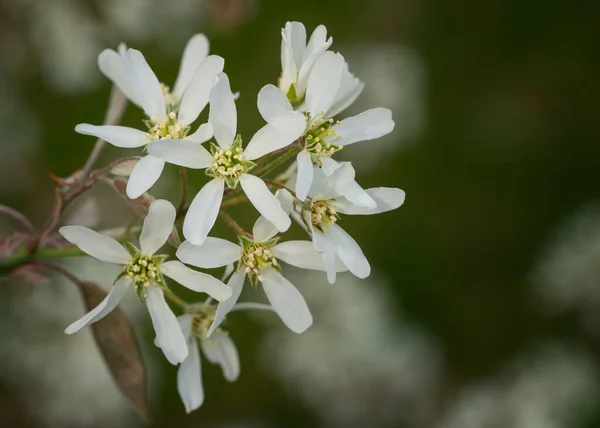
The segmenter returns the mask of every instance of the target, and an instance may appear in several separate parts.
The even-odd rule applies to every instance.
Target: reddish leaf
[[[144,420],[148,422],[148,408],[145,385],[146,381],[145,367],[143,361],[133,329],[129,321],[122,311],[117,307],[107,317],[91,325],[94,337],[113,377],[122,392],[130,401]],[[80,287],[85,305],[89,311],[99,304],[107,295],[105,291],[93,282],[81,282]]]

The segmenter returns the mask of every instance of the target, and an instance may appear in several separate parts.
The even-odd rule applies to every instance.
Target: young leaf
[[[129,321],[122,311],[117,307],[107,317],[91,325],[95,340],[113,377],[122,393],[126,396],[144,420],[148,422],[148,406],[146,394],[146,379],[145,368],[134,332]],[[92,282],[81,282],[80,288],[86,308],[90,310],[99,304],[106,296],[106,292],[96,284]]]

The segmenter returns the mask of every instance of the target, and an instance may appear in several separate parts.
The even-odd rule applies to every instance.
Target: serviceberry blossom
[[[288,229],[291,223],[288,215],[281,209],[279,202],[260,178],[249,173],[256,165],[253,161],[267,154],[287,146],[303,134],[306,121],[301,113],[290,111],[275,112],[264,116],[267,124],[255,133],[246,147],[242,148],[241,135],[236,136],[237,124],[237,112],[234,99],[227,76],[222,72],[218,77],[219,81],[210,94],[210,105],[209,122],[212,126],[217,144],[213,144],[210,153],[204,149],[196,165],[206,169],[206,173],[213,178],[200,191],[191,203],[183,224],[183,233],[187,240],[197,245],[202,244],[213,226],[218,215],[225,188],[235,189],[239,184],[249,200],[256,209],[282,232]],[[169,143],[158,142],[148,149],[150,153],[170,162],[185,166],[191,156],[183,151],[171,150]],[[259,96],[259,109],[262,113],[261,100]]]
[[[237,262],[237,268],[228,281],[228,285],[232,290],[232,297],[219,304],[216,312],[214,321],[206,334],[209,338],[238,301],[246,278],[250,280],[251,284],[255,287],[260,283],[273,309],[289,329],[297,333],[305,331],[312,323],[312,316],[304,299],[296,287],[283,276],[279,261],[304,269],[326,271],[320,254],[316,252],[310,241],[289,241],[278,243],[277,228],[264,217],[260,217],[254,225],[252,237],[239,235],[239,245],[223,239],[208,237],[200,247],[185,240],[177,251],[178,258],[188,264],[207,269],[225,266]],[[339,262],[334,268],[341,272],[347,269]],[[288,212],[292,208],[285,208]]]
[[[303,101],[311,69],[315,63],[331,45],[333,40],[330,36],[327,40],[327,30],[325,26],[319,25],[313,32],[307,44],[306,30],[303,24],[299,22],[287,22],[282,31],[281,60],[282,72],[279,82],[279,87],[292,103],[298,104]]]
[[[183,53],[179,70],[178,75],[172,88],[161,82],[160,84],[164,97],[166,105],[176,111],[187,87],[201,63],[207,58],[209,51],[209,40],[202,34],[195,34],[188,42]],[[116,85],[125,95],[131,102],[139,107],[143,108],[131,83],[126,71],[125,59],[124,58],[128,47],[122,43],[118,47],[117,51],[110,49],[105,49],[98,57],[98,64],[100,71]]]
[[[205,395],[202,381],[200,347],[208,361],[221,367],[224,378],[229,382],[235,382],[240,375],[240,363],[238,351],[228,332],[221,327],[215,329],[214,333],[208,338],[208,331],[215,319],[216,305],[209,302],[191,305],[186,309],[186,313],[178,318],[181,329],[186,337],[189,350],[189,354],[179,367],[177,375],[177,386],[179,394],[184,404],[187,414],[203,405]],[[271,310],[271,306],[260,304],[249,303],[234,306],[233,310],[248,309]]]
[[[151,188],[160,176],[166,161],[152,154],[151,146],[157,142],[168,143],[171,151],[184,153],[188,160],[183,166],[190,168],[199,168],[198,160],[203,154],[201,144],[212,137],[212,127],[208,124],[201,125],[195,132],[191,133],[191,126],[208,103],[210,92],[217,80],[216,76],[224,69],[224,59],[215,55],[208,56],[201,61],[194,72],[189,72],[199,60],[194,56],[187,56],[182,63],[182,71],[175,88],[182,91],[181,96],[163,92],[163,87],[141,53],[133,49],[129,49],[120,55],[123,62],[124,70],[134,100],[140,104],[148,118],[144,121],[147,131],[127,127],[110,125],[98,126],[87,124],[80,124],[74,129],[79,133],[98,137],[118,147],[129,148],[144,147],[144,152],[150,153],[138,161],[131,173],[126,189],[128,197],[135,199]]]
[[[173,364],[181,363],[188,354],[188,347],[175,316],[165,301],[163,289],[167,289],[165,275],[191,290],[206,293],[218,301],[225,301],[231,296],[232,290],[220,281],[207,274],[192,270],[179,261],[166,261],[167,256],[155,254],[166,242],[172,230],[176,215],[175,207],[167,200],[156,200],[152,204],[144,221],[143,228],[139,239],[140,249],[129,243],[124,246],[114,239],[82,226],[67,226],[60,228],[59,232],[67,240],[89,255],[101,261],[123,265],[123,272],[119,275],[107,297],[95,308],[68,327],[65,332],[70,335],[90,324],[100,320],[110,313],[119,303],[129,288],[133,288],[137,295],[147,305],[156,334],[156,339],[168,360]]]
[[[405,193],[401,189],[383,187],[367,189],[366,193],[376,202],[376,207],[368,208],[355,204],[346,198],[347,189],[354,181],[354,169],[346,162],[340,165],[330,176],[326,176],[322,169],[314,166],[314,181],[305,203],[294,199],[292,215],[309,233],[312,237],[314,249],[322,255],[323,263],[326,267],[328,280],[331,283],[335,282],[336,274],[339,270],[339,260],[351,273],[360,278],[366,278],[370,273],[370,265],[360,247],[352,237],[339,226],[340,214],[349,215],[368,215],[386,212],[400,207],[404,203]],[[289,202],[282,201],[282,206],[289,206]]]

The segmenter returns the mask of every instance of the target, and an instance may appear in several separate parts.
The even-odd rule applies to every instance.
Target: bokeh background
[[[211,40],[211,52],[224,56],[233,89],[241,92],[238,107],[242,135],[250,136],[262,123],[256,109],[256,94],[263,85],[276,82],[280,69],[280,30],[288,20],[304,21],[309,31],[324,23],[355,74],[367,83],[364,93],[345,116],[379,105],[393,110],[396,130],[381,140],[355,145],[340,153],[354,164],[362,186],[395,186],[407,191],[406,204],[398,210],[373,217],[343,218],[343,225],[361,245],[374,270],[364,282],[344,274],[334,286],[322,277],[286,270],[308,300],[316,323],[300,337],[286,330],[274,315],[235,314],[230,317],[230,333],[240,349],[242,373],[237,383],[227,384],[217,367],[204,363],[205,406],[187,417],[176,393],[175,373],[153,345],[148,316],[133,296],[123,306],[136,328],[148,370],[152,426],[235,428],[313,427],[434,428],[590,428],[600,426],[600,168],[598,2],[495,0],[486,1],[348,0],[285,2],[279,0],[2,0],[0,10],[0,202],[22,211],[41,227],[51,209],[54,185],[48,174],[67,176],[82,166],[95,140],[73,133],[77,122],[101,123],[111,87],[96,68],[99,51],[123,42],[142,51],[162,81],[173,82],[185,42],[195,33],[204,32]],[[113,382],[88,330],[67,338],[62,331],[83,312],[77,289],[58,276],[42,282],[4,281],[0,289],[0,417],[6,427],[130,427],[145,426]],[[100,228],[126,224],[133,213],[113,191],[100,185],[70,209],[66,222]],[[110,285],[115,272],[100,263],[79,259],[64,261],[78,276]],[[178,201],[177,169],[169,167],[153,194]],[[109,148],[103,154],[100,165],[133,152]],[[123,123],[138,126],[142,113],[130,105]],[[241,222],[248,229],[257,215],[252,210],[240,210]],[[197,191],[205,180],[201,173],[191,174],[191,189]],[[0,217],[0,231],[5,238],[14,224]],[[262,292],[247,290],[246,299],[261,300]],[[220,222],[216,234],[233,237]]]

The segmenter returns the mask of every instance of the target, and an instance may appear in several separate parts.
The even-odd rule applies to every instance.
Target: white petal
[[[256,242],[264,242],[272,238],[279,233],[278,229],[268,220],[264,216],[260,216],[255,223],[253,227],[253,237]],[[280,203],[280,205],[284,212],[289,215],[292,211],[294,198],[286,189],[278,189],[275,194],[275,196]]]
[[[232,294],[229,299],[220,303],[217,307],[214,320],[207,333],[207,337],[210,337],[215,330],[220,326],[226,315],[230,312],[237,302],[242,291],[244,283],[247,274],[242,270],[239,270],[232,275],[227,284],[232,289]]]
[[[264,280],[261,283],[269,301],[285,325],[291,330],[296,333],[302,333],[312,324],[313,320],[309,309],[303,297],[294,285],[292,284],[278,272],[270,268],[263,271]]]
[[[201,125],[200,125],[198,129],[193,133],[185,137],[186,140],[191,141],[198,143],[203,143],[207,141],[213,137],[213,129],[211,123],[206,123]]]
[[[371,209],[376,209],[377,203],[354,179],[348,186],[343,194],[345,198],[355,205]]]
[[[314,249],[314,245],[309,241],[287,241],[276,245],[272,249],[275,258],[289,264],[300,268],[321,271],[327,271],[321,255]],[[348,270],[341,262],[336,265],[334,262],[334,267],[338,273]]]
[[[141,52],[133,49],[128,49],[123,56],[125,68],[129,83],[135,94],[135,98],[139,101],[144,111],[148,117],[155,117],[159,121],[163,120],[166,116],[166,108],[164,96],[158,79],[146,61]]]
[[[313,32],[311,36],[305,53],[305,57],[302,65],[300,68],[298,76],[298,91],[301,95],[305,92],[310,74],[315,63],[327,50],[331,45],[334,40],[330,37],[327,41],[326,39],[327,31],[324,25],[319,25]]]
[[[218,301],[223,301],[231,297],[232,292],[230,288],[217,279],[207,274],[193,270],[182,263],[178,261],[169,261],[161,264],[159,270],[165,275],[169,277],[188,289],[198,292],[206,293],[210,296]]]
[[[381,108],[375,108],[366,111],[356,116],[345,119],[338,125],[333,126],[336,132],[341,138],[334,144],[345,146],[357,142],[375,139],[390,133],[394,128],[394,123],[392,119],[392,114],[389,109]]]
[[[99,260],[111,263],[126,264],[130,261],[130,256],[127,250],[113,238],[100,234],[88,228],[81,226],[64,226],[59,229],[59,233],[68,241],[75,245],[82,251]]]
[[[238,351],[234,343],[227,333],[216,333],[209,339],[201,341],[202,348],[207,358],[211,363],[220,365],[225,379],[230,382],[234,382],[239,377],[240,371],[240,364]]]
[[[162,247],[166,242],[172,230],[176,216],[176,211],[174,206],[167,200],[156,200],[150,205],[148,213],[144,220],[142,231],[140,237],[140,241],[141,251],[147,255],[152,255]]]
[[[134,167],[127,183],[126,192],[129,198],[134,199],[140,196],[154,185],[160,176],[164,168],[165,161],[151,155],[148,155],[139,160]]]
[[[191,203],[183,223],[183,233],[186,239],[195,245],[200,245],[203,243],[214,224],[218,215],[224,191],[224,180],[218,178],[212,180],[205,185],[196,196]]]
[[[211,237],[207,237],[202,245],[194,245],[188,241],[184,241],[179,247],[176,254],[181,261],[187,264],[206,269],[222,267],[232,263],[240,259],[242,252],[241,247],[229,241],[223,239]]]
[[[183,362],[188,355],[188,348],[185,337],[175,316],[165,300],[163,292],[159,287],[152,286],[147,289],[147,296],[145,300],[156,334],[156,340],[169,362],[175,365]]]
[[[306,31],[304,25],[299,22],[287,22],[282,34],[282,36],[289,45],[291,49],[292,56],[296,67],[301,66],[306,48]]]
[[[81,318],[67,327],[65,331],[66,334],[72,334],[84,327],[100,320],[110,313],[120,302],[130,285],[130,281],[123,278],[116,282],[106,297],[93,309]]]
[[[391,188],[381,187],[379,188],[373,188],[365,190],[367,193],[377,204],[375,208],[367,208],[351,202],[345,198],[339,198],[335,201],[331,202],[331,204],[339,213],[353,215],[369,215],[381,213],[393,210],[398,208],[404,203],[405,197],[405,193],[403,190],[396,188]]]
[[[307,150],[302,150],[297,157],[297,173],[295,189],[297,198],[301,201],[304,201],[309,193],[313,180],[313,163],[310,155]]]
[[[341,82],[341,77],[345,61],[341,55],[330,52],[325,52],[318,60],[313,67],[308,80],[306,95],[306,111],[310,113],[313,119],[319,116],[324,117],[329,117],[326,113],[332,104]]]
[[[268,220],[264,216],[260,216],[255,223],[253,227],[253,232],[252,232],[255,242],[263,242],[267,241],[272,238],[279,233],[278,229]]]
[[[343,195],[350,183],[354,182],[355,172],[350,162],[345,162],[329,176],[326,176],[321,169],[315,167],[314,174],[313,185],[310,194],[315,198],[325,200],[331,199]]]
[[[146,135],[146,133],[136,129],[122,126],[105,125],[103,126],[96,126],[88,124],[80,124],[75,127],[75,131],[81,134],[95,136],[117,147],[128,148],[135,148],[147,145],[150,141]]]
[[[228,77],[225,73],[221,73],[217,76],[219,82],[215,85],[210,94],[210,106],[209,121],[213,127],[215,140],[223,148],[234,142],[237,126],[237,113],[233,94],[232,94]]]
[[[336,116],[350,106],[359,96],[364,88],[364,83],[354,76],[348,69],[348,65],[346,62],[344,71],[342,74],[342,78],[340,87],[334,99],[334,101],[329,111],[329,115],[332,117]]]
[[[269,190],[266,184],[259,178],[249,174],[242,174],[240,177],[240,183],[246,195],[255,208],[281,232],[285,232],[291,225],[291,221],[288,215],[283,210],[278,200]]]
[[[213,156],[199,143],[186,140],[161,140],[151,143],[148,147],[148,153],[169,163],[193,169],[199,169],[206,168],[211,165],[213,161]]]
[[[220,56],[210,55],[201,63],[183,94],[177,118],[179,123],[183,125],[188,125],[196,120],[201,111],[205,108],[209,100],[209,96],[217,80],[216,76],[223,71],[224,61]]]
[[[98,64],[100,71],[116,85],[131,102],[139,106],[139,104],[131,87],[128,79],[126,75],[123,57],[118,53],[110,49],[105,49],[98,57]]]
[[[341,163],[339,163],[330,157],[326,157],[322,159],[321,165],[321,169],[323,173],[327,176],[329,176],[333,174],[341,165]]]
[[[192,338],[188,343],[189,353],[180,366],[177,373],[177,387],[180,397],[184,404],[187,414],[197,409],[203,404],[204,398],[204,393],[201,374],[201,360],[197,342]]]
[[[337,257],[334,243],[321,232],[317,230],[313,230],[313,244],[316,249],[321,252],[323,263],[326,269],[328,282],[331,284],[335,283],[339,264],[343,264],[339,258]]]
[[[337,255],[343,263],[347,266],[351,273],[360,278],[367,278],[370,274],[370,266],[360,247],[353,238],[337,225],[334,225],[327,230],[326,234],[333,242],[335,246]]]
[[[184,50],[177,78],[173,86],[172,92],[180,98],[183,94],[198,68],[208,55],[209,51],[209,42],[205,35],[201,34],[195,34],[188,42]]]
[[[280,89],[273,85],[270,84],[265,86],[259,91],[257,104],[260,113],[266,122],[270,122],[280,115],[287,112],[294,111],[289,101],[284,93]]]
[[[306,120],[303,114],[296,112],[287,112],[278,116],[254,134],[248,145],[244,151],[244,158],[250,160],[256,159],[264,155],[285,147],[289,145],[297,139],[303,134],[306,127]]]

